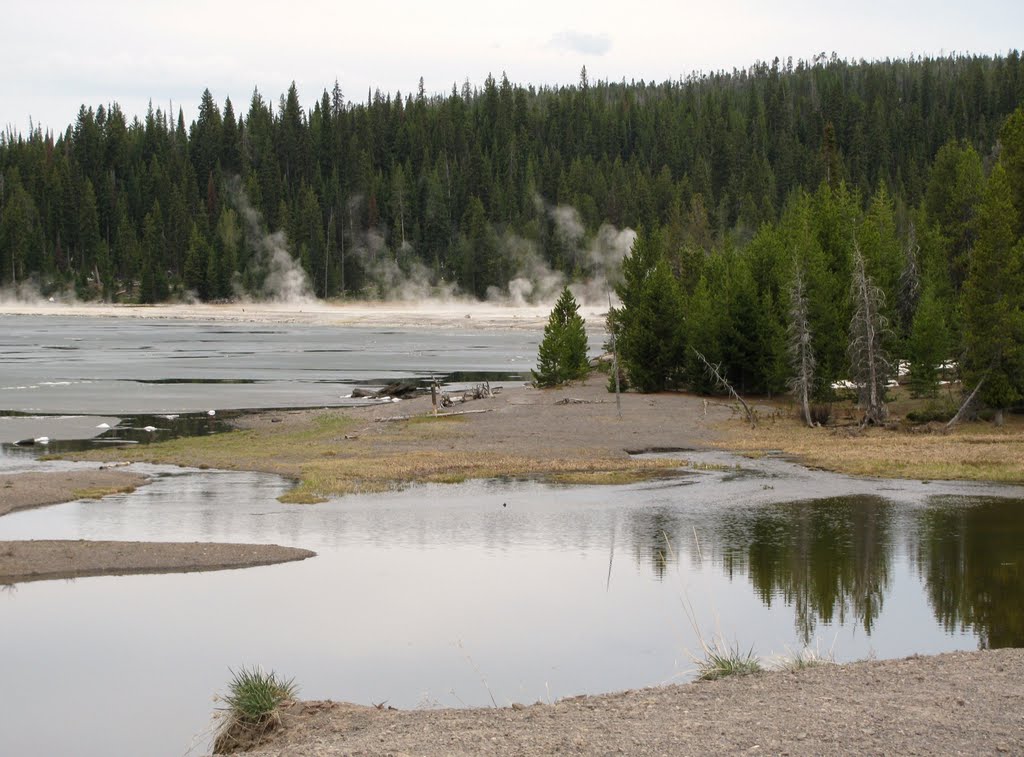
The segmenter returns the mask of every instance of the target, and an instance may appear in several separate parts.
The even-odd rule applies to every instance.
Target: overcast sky
[[[130,118],[144,115],[149,101],[164,110],[182,108],[189,123],[206,87],[220,104],[230,95],[237,114],[246,112],[254,86],[273,104],[294,80],[306,108],[338,79],[348,100],[365,101],[368,90],[414,92],[422,75],[428,93],[447,92],[467,79],[478,86],[489,73],[506,74],[514,84],[574,84],[585,64],[591,79],[663,81],[702,71],[747,67],[757,60],[809,58],[820,51],[850,59],[877,59],[961,52],[999,54],[1024,44],[1024,2],[876,1],[834,3],[787,0],[718,0],[698,4],[644,0],[622,3],[523,0],[501,3],[461,0],[390,0],[383,2],[224,0],[92,0],[17,1],[4,3],[0,47],[0,128],[26,132],[30,122],[57,131],[74,121],[79,106],[118,103]]]

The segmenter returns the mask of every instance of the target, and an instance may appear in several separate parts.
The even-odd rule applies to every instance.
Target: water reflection
[[[768,607],[778,604],[791,608],[795,632],[800,644],[811,644],[822,627],[855,625],[871,637],[892,588],[892,577],[901,542],[910,543],[909,551],[936,619],[947,633],[976,633],[979,648],[1024,647],[1024,501],[977,497],[934,498],[927,507],[904,508],[877,496],[860,495],[767,505],[759,508],[726,509],[711,517],[666,507],[630,511],[623,530],[636,566],[646,566],[657,580],[671,579],[670,568],[684,560],[696,567],[708,559],[732,581],[746,577],[758,600]]]
[[[288,485],[272,475],[141,467],[160,476],[133,494],[15,513],[0,519],[0,539],[63,538],[272,542],[315,549],[319,557],[299,563],[222,573],[98,578],[25,584],[0,595],[0,632],[8,649],[0,706],[13,725],[0,731],[0,753],[176,754],[207,721],[210,694],[224,683],[227,665],[261,664],[297,677],[305,697],[389,702],[402,708],[428,701],[450,706],[535,701],[688,679],[702,637],[718,633],[765,656],[822,640],[840,661],[1021,643],[1022,500],[944,499],[933,505],[910,486],[893,487],[892,499],[860,495],[781,503],[757,499],[784,490],[781,476],[766,491],[763,479],[708,473],[677,482],[615,487],[550,487],[528,482],[417,486],[403,492],[349,497],[312,507],[285,506],[275,499]],[[73,711],[96,725],[96,731],[46,729],[42,720]],[[120,735],[101,727],[117,715],[132,724]],[[103,676],[97,676],[94,650],[103,648]],[[156,695],[166,699],[161,709],[150,706]],[[693,623],[680,606],[681,598],[693,612]]]
[[[851,620],[870,634],[882,607],[889,584],[892,554],[892,504],[877,497],[861,496],[818,500],[773,506],[735,518],[724,518],[720,534],[723,568],[731,577],[736,571],[746,572],[757,595],[768,606],[780,599],[794,610],[795,626],[801,642],[808,644],[814,637],[819,623],[844,624]]]
[[[1024,558],[1024,537],[1021,524],[1024,519],[1024,502],[997,499],[977,500],[945,498],[918,515],[918,533],[913,555],[937,620],[950,632],[969,629],[978,634],[980,648],[1024,647],[1024,582],[1020,569]]]

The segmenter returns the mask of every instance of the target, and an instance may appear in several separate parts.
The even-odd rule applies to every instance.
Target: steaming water
[[[275,500],[287,485],[276,477],[245,473],[143,468],[160,476],[133,494],[15,513],[0,519],[0,540],[39,538],[272,542],[314,549],[319,556],[299,563],[214,573],[93,578],[20,584],[0,593],[0,646],[5,681],[0,690],[0,754],[179,755],[194,744],[202,753],[214,694],[226,683],[228,666],[261,665],[297,679],[303,696],[408,707],[508,704],[686,680],[701,640],[718,635],[764,656],[810,645],[841,660],[1024,644],[1022,489],[860,480],[811,471],[778,460],[744,461],[708,452],[699,460],[722,467],[664,482],[620,487],[551,487],[533,483],[476,482],[457,486],[422,486],[386,495],[349,497],[312,507],[284,506]],[[66,331],[35,332],[97,340],[70,369],[24,339],[26,364],[54,377],[110,370],[94,379],[121,388],[133,382],[131,371],[160,380],[179,358],[202,378],[255,373],[302,392],[319,362],[306,348],[307,329],[193,325],[160,324],[156,340],[143,324],[113,322],[105,339],[76,318]],[[473,335],[478,351],[468,342],[423,362],[431,370],[509,370],[520,350],[512,334]],[[376,351],[352,356],[370,376],[415,375],[410,355],[435,349],[428,332],[377,333]],[[166,357],[156,364],[117,346],[121,329]],[[121,413],[116,401],[90,390],[52,404],[75,411],[75,398]],[[153,383],[144,408],[165,407],[167,383]],[[206,363],[187,350],[214,335]],[[234,363],[232,345],[249,354],[246,369]],[[18,461],[21,466],[60,468],[69,464]],[[300,356],[290,367],[276,362],[282,354]]]

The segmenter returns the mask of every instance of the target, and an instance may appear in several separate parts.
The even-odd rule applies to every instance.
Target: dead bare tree
[[[753,411],[728,381],[722,372],[719,365],[712,364],[702,353],[695,348],[691,346],[691,349],[704,366],[710,377],[744,408],[746,417],[752,428],[756,428],[756,417]]]
[[[610,334],[610,344],[613,357],[612,368],[615,384],[615,388],[617,415],[620,420],[622,419],[621,394],[618,352],[616,334],[616,326],[613,316],[613,310],[609,290],[607,294],[609,306],[608,315],[606,321],[606,327]]]
[[[899,327],[904,335],[909,334],[911,326],[921,294],[922,286],[918,258],[921,249],[916,238],[916,229],[912,221],[909,226],[907,240],[904,249],[904,262],[898,282],[899,299],[896,305],[899,321]]]
[[[887,380],[893,368],[883,348],[883,339],[888,330],[888,323],[880,311],[884,296],[880,289],[873,284],[866,271],[864,259],[858,244],[854,240],[854,266],[852,286],[854,313],[851,321],[848,351],[851,367],[851,377],[858,386],[859,402],[865,413],[861,424],[883,424],[887,416],[884,396]]]
[[[800,403],[805,422],[810,428],[815,426],[811,413],[809,400],[813,387],[814,372],[816,365],[812,344],[812,337],[808,313],[808,305],[802,271],[798,264],[790,292],[790,304],[788,332],[789,339],[788,348],[793,375],[788,384]]]
[[[962,403],[954,417],[946,424],[945,429],[949,430],[962,421],[973,406],[976,397],[978,393],[988,376],[987,371],[980,379],[972,392],[966,398]]]

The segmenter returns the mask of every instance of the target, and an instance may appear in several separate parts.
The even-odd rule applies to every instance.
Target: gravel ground
[[[300,702],[285,708],[282,727],[252,755],[552,755],[865,754],[933,755],[1024,754],[1024,650],[997,650],[818,667],[565,700],[556,703],[493,709],[396,711],[332,702]]]

